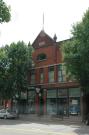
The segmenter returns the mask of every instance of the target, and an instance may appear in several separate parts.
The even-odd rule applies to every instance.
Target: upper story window
[[[31,79],[30,83],[33,84],[35,83],[35,70],[33,70],[35,69],[31,70],[30,76],[31,74]]]
[[[44,79],[44,72],[42,68],[40,70],[40,83],[43,83]]]
[[[60,65],[62,64],[58,65],[58,81],[61,82],[63,81],[63,74],[62,69],[62,65]]]
[[[49,67],[49,72],[48,74],[49,78],[49,82],[54,82],[54,66],[50,66],[52,67]]]
[[[42,53],[37,56],[37,60],[42,61],[47,59],[47,58],[46,54]]]

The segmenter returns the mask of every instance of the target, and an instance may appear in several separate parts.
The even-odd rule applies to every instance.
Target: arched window
[[[42,53],[43,54],[39,54],[37,57],[37,60],[42,61],[42,60],[46,60],[47,58],[46,54]]]

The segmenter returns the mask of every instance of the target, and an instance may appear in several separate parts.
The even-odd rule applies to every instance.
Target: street
[[[36,122],[38,123],[34,122],[27,121],[17,120],[6,120],[0,119],[0,135],[89,135],[89,126],[81,125],[76,125],[58,124],[44,123]]]

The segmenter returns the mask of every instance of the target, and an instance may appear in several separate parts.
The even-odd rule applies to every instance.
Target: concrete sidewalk
[[[83,124],[81,121],[81,116],[76,116],[62,117],[64,118],[60,117],[57,117],[45,115],[38,116],[37,114],[21,114],[20,116],[20,120],[34,122],[36,122],[41,123],[39,122],[44,123],[48,123],[52,122],[50,123],[63,124],[77,124],[78,125]]]

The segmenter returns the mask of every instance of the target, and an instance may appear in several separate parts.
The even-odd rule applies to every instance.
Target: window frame
[[[49,68],[48,66],[48,79],[49,83],[51,83],[55,81],[55,77],[54,79],[55,74],[55,70],[54,66],[50,66]],[[52,73],[52,70],[49,69],[53,68],[53,73],[54,74],[50,74]],[[53,76],[53,79],[52,77]]]
[[[63,82],[63,71],[61,70],[63,70],[62,66],[64,65],[60,64],[58,65],[57,65],[58,77],[58,82]]]
[[[30,79],[30,83],[33,84],[34,84],[36,80],[35,75],[35,69],[32,69],[30,72],[30,77],[31,75]],[[34,75],[34,79],[32,79],[33,77],[32,76]],[[34,81],[33,82],[33,80],[34,80]]]
[[[43,83],[44,81],[44,69],[42,68],[40,68],[40,83]],[[42,75],[42,76],[41,77],[41,75]]]
[[[47,55],[45,53],[41,53],[37,55],[37,59],[38,61],[43,61],[47,59]],[[43,55],[43,56],[42,56]],[[43,57],[43,58],[42,58]]]

